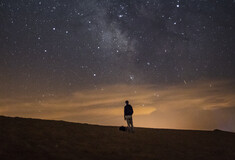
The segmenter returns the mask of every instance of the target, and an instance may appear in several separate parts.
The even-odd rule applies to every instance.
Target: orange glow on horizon
[[[124,84],[104,86],[100,89],[94,90],[88,90],[78,91],[66,97],[54,98],[47,98],[43,101],[39,102],[32,101],[4,99],[0,100],[0,115],[25,117],[49,119],[63,120],[86,123],[109,125],[124,125],[123,114],[124,101],[128,99],[133,107],[134,109],[134,125],[140,127],[163,128],[199,129],[207,129],[220,128],[228,130],[235,130],[231,124],[235,122],[234,115],[235,93],[229,85],[230,81],[218,81],[211,83],[208,81],[203,81],[192,84],[169,86],[143,85],[124,85]]]

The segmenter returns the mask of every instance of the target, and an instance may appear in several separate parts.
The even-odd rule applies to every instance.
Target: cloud
[[[234,117],[235,113],[235,101],[234,99],[235,93],[231,88],[232,81],[199,81],[194,83],[189,83],[181,85],[164,86],[156,85],[126,85],[122,84],[114,85],[110,85],[99,87],[93,90],[83,90],[77,91],[70,95],[63,97],[46,98],[43,100],[38,101],[27,99],[9,99],[1,100],[0,113],[2,115],[29,117],[52,119],[59,119],[79,122],[83,122],[110,125],[119,125],[123,124],[123,109],[125,100],[129,100],[134,109],[134,121],[136,126],[149,127],[176,128],[199,129],[205,129],[220,128],[235,131],[234,125],[235,121]]]

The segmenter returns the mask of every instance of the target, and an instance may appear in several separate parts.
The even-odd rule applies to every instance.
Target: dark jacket
[[[133,110],[131,104],[130,106],[129,104],[125,106],[124,110],[124,114],[125,116],[128,115],[132,115],[133,114]]]

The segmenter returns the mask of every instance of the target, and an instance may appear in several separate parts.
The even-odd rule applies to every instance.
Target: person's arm
[[[134,112],[133,109],[133,108],[131,105],[130,108],[132,112],[131,116]]]

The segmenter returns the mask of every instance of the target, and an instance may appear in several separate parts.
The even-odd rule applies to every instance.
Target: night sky
[[[73,0],[69,1],[59,0],[0,0],[0,114],[2,115],[64,120],[80,122],[110,125],[120,125],[125,124],[123,117],[123,108],[125,100],[129,100],[134,109],[134,125],[144,127],[181,128],[198,129],[212,129],[217,128],[234,131],[235,115],[235,52],[234,38],[235,34],[235,0],[229,0],[124,0]]]

